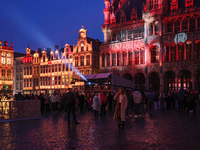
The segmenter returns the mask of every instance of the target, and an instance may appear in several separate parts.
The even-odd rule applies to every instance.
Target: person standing
[[[160,105],[160,109],[163,110],[165,109],[164,102],[165,95],[161,90],[160,93],[159,97]]]
[[[108,98],[105,92],[102,92],[100,97],[101,97],[102,104],[101,107],[101,115],[106,115],[106,108],[108,100]]]
[[[73,117],[76,125],[81,123],[77,122],[76,116],[75,113],[75,109],[76,103],[75,94],[73,93],[71,88],[68,89],[69,93],[68,91],[65,95],[65,98],[67,110],[68,122],[69,127],[70,125],[70,113],[72,112]]]
[[[142,101],[142,96],[140,92],[138,90],[137,92],[137,88],[136,91],[134,93],[134,100],[135,112],[134,117],[138,117],[139,116],[140,104]]]
[[[101,101],[99,97],[98,96],[98,92],[95,92],[95,95],[92,100],[93,102],[92,106],[94,111],[95,116],[97,116],[99,114],[101,106]]]
[[[128,105],[126,111],[126,116],[128,117],[132,117],[131,114],[133,107],[133,99],[129,91],[130,90],[126,90],[126,94],[128,102]]]
[[[140,112],[143,118],[144,117],[146,116],[145,103],[146,105],[146,96],[143,90],[141,93],[142,97],[142,101],[140,107]]]
[[[158,107],[157,109],[158,106],[159,96],[159,92],[157,92],[159,91],[155,92],[155,96],[154,105],[154,111],[157,112]]]
[[[45,112],[50,112],[49,105],[50,101],[49,94],[46,94],[44,98],[45,100]]]
[[[187,115],[189,115],[189,111],[192,110],[193,110],[193,115],[196,115],[196,108],[195,95],[194,90],[191,90],[190,95],[188,97],[188,106]]]
[[[155,98],[155,94],[153,92],[149,92],[149,95],[148,93],[147,98],[149,106],[150,111],[153,111],[153,109]]]
[[[183,111],[184,103],[185,98],[185,94],[183,90],[184,89],[180,89],[180,92],[178,94],[178,100],[179,108],[179,112],[182,111]]]
[[[118,120],[118,128],[119,128],[121,124],[123,129],[124,129],[125,115],[126,110],[128,102],[127,101],[127,97],[123,88],[120,88],[117,94],[115,95],[114,100],[117,100],[117,102],[114,115],[113,119],[116,120]]]
[[[57,107],[57,96],[56,91],[53,92],[55,93],[51,95],[50,100],[52,104],[52,110],[54,113],[55,114]]]

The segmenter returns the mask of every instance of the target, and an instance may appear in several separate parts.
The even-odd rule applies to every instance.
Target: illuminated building
[[[8,43],[9,42],[5,41],[3,46],[2,44],[2,42],[0,39],[0,61],[1,59],[0,64],[0,93],[5,93],[3,94],[7,93],[8,95],[8,93],[12,94],[13,90],[13,67],[14,61],[13,63],[14,58],[13,43],[11,43],[11,47],[8,47]]]
[[[14,84],[12,85],[14,85],[13,90],[13,94],[18,94],[19,92],[23,93],[23,80],[24,80],[23,76],[23,72],[24,68],[23,59],[25,54],[14,52],[14,73],[13,80]]]
[[[84,29],[82,25],[82,29],[79,30],[79,36],[78,40],[77,45],[73,47],[73,65],[82,75],[86,75],[99,73],[99,44],[100,44],[99,40],[97,40],[87,37],[87,30]],[[84,89],[84,84],[80,82],[75,82],[74,89],[76,90],[83,91]],[[75,71],[74,74],[74,78],[80,80],[81,78],[79,74]]]
[[[76,46],[71,46],[68,44],[65,45],[65,47],[58,50],[58,46],[55,46],[55,51],[47,49],[47,51],[44,49],[41,53],[41,50],[35,51],[31,51],[30,47],[26,48],[26,54],[23,58],[23,93],[26,94],[52,93],[55,91],[58,93],[66,92],[68,88],[72,88],[75,90],[84,91],[84,83],[78,81],[82,80],[80,76],[87,74],[98,73],[99,69],[99,41],[87,37],[87,30],[82,28],[79,32],[79,36],[78,41]]]
[[[104,42],[100,47],[100,72],[112,72],[131,80],[135,86],[142,90],[176,90],[182,88],[187,89],[191,88],[200,91],[200,71],[199,67],[200,63],[200,6],[199,8],[200,0],[147,0],[143,3],[137,0],[111,0],[104,0],[105,5],[104,14],[105,21],[102,29],[104,36]]]

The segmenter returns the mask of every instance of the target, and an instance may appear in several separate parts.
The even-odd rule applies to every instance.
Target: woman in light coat
[[[96,117],[97,114],[98,116],[99,111],[100,113],[101,104],[101,100],[98,96],[98,93],[96,92],[94,97],[92,101],[93,101],[93,102],[92,106]]]
[[[124,129],[125,115],[126,110],[127,106],[127,97],[125,92],[123,88],[120,88],[118,93],[115,95],[114,100],[117,100],[116,108],[115,109],[115,113],[113,118],[114,120],[118,120],[118,126],[119,128],[121,124],[123,129]]]

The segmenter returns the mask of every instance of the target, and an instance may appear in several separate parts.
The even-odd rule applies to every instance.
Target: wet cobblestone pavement
[[[111,149],[115,150],[128,149],[133,150],[144,149],[200,149],[200,113],[199,111],[195,117],[191,113],[188,117],[185,113],[180,113],[175,110],[167,110],[163,111],[158,111],[158,113],[147,113],[146,118],[128,118],[125,124],[125,129],[118,129],[117,122],[112,119],[114,111],[108,112],[106,116],[102,116],[94,117],[93,111],[86,111],[77,115],[77,120],[82,124],[68,127],[67,118],[64,113],[51,114],[44,114],[41,119],[28,120],[11,122],[0,122],[0,150],[9,149],[23,150],[26,149],[43,149],[47,150],[52,149],[84,149],[88,150],[99,149]]]

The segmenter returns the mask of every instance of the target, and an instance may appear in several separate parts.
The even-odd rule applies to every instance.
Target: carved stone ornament
[[[175,35],[174,43],[175,42],[177,44],[180,42],[186,43],[185,42],[187,39],[187,34],[185,33],[179,33]]]

